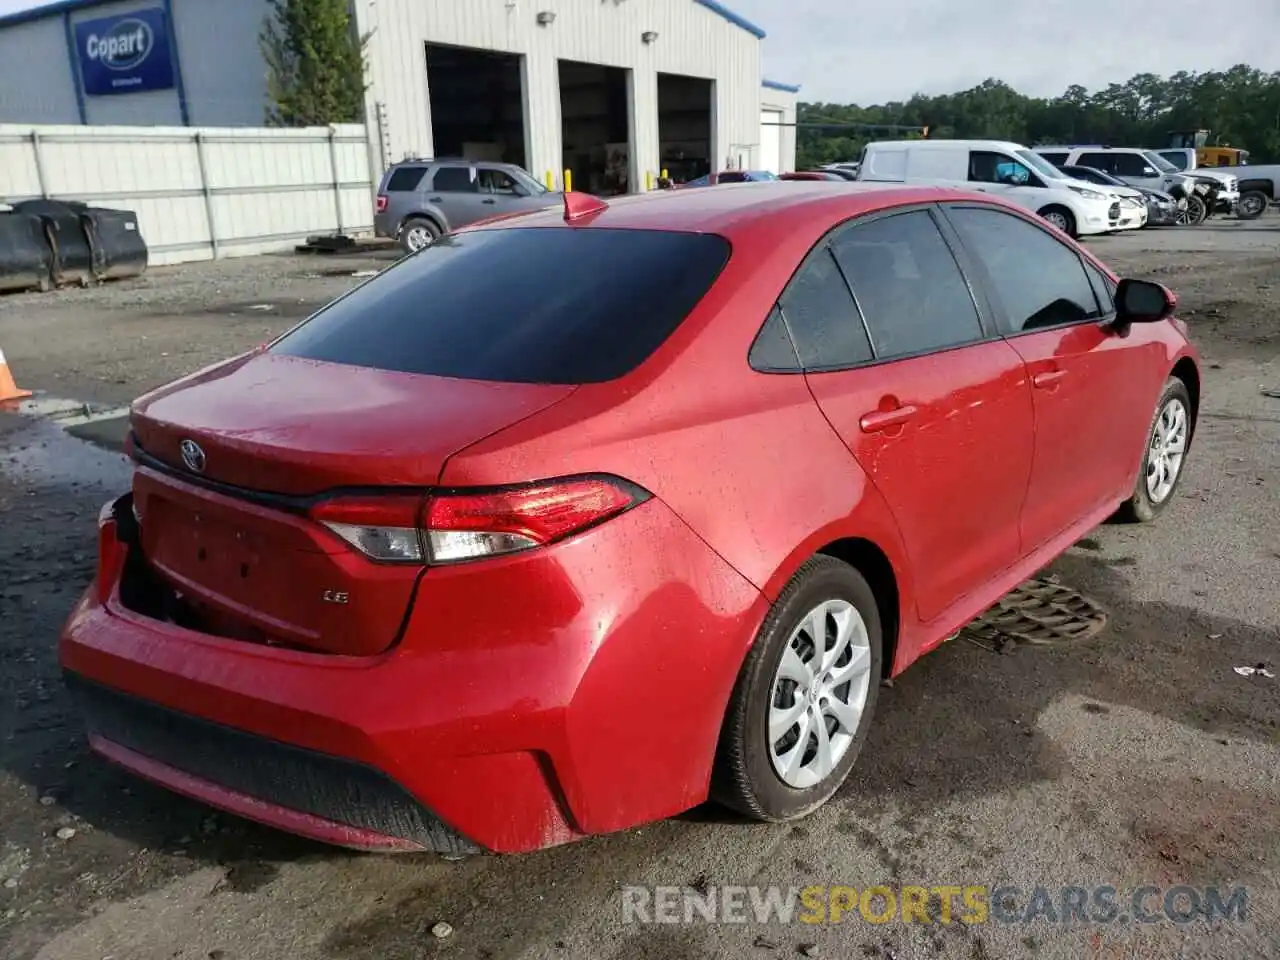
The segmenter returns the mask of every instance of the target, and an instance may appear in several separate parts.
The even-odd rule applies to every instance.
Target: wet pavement
[[[1075,645],[992,649],[962,639],[943,645],[883,691],[874,729],[852,778],[828,806],[796,825],[747,824],[711,806],[649,827],[533,855],[448,862],[432,856],[377,857],[332,850],[227,817],[139,782],[87,755],[82,728],[63,692],[54,656],[57,629],[94,570],[94,522],[102,502],[128,485],[128,467],[116,451],[124,421],[72,425],[0,415],[0,956],[8,960],[415,960],[436,955],[494,960],[760,958],[1273,958],[1280,948],[1280,679],[1239,675],[1234,667],[1261,664],[1280,674],[1280,402],[1259,388],[1280,385],[1280,262],[1258,255],[1259,232],[1237,248],[1130,236],[1092,247],[1133,274],[1173,284],[1206,355],[1205,409],[1178,500],[1154,526],[1105,526],[1078,544],[1046,573],[1089,597],[1108,613],[1108,629]],[[630,886],[681,886],[711,896],[734,884],[886,888],[898,899],[910,887],[1014,885],[1020,891],[980,923],[945,922],[934,903],[927,923],[869,922],[856,907],[839,923],[625,923],[623,901]],[[1131,891],[1144,886],[1247,891],[1246,918],[1141,923],[1129,913]],[[113,396],[94,394],[96,379],[14,373],[50,394],[113,403],[186,369],[169,358],[152,358]],[[1114,886],[1122,909],[1111,922],[1062,922],[1062,888]],[[222,337],[202,325],[202,354],[243,349],[245,332],[232,323]],[[1023,923],[1034,888],[1048,890],[1057,908]],[[122,346],[97,342],[94,364],[114,365]],[[175,321],[162,316],[130,330],[138,336]],[[257,293],[219,275],[245,303]],[[0,338],[12,333],[0,303]]]

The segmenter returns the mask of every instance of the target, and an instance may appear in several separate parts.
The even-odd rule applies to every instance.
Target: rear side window
[[[476,184],[472,177],[472,170],[468,167],[439,167],[435,171],[431,188],[436,191],[447,192],[476,192]]]
[[[913,211],[851,226],[831,244],[867,324],[876,358],[884,360],[951,348],[984,339],[984,332],[968,284],[929,212]]]
[[[400,167],[393,172],[388,181],[386,189],[387,192],[411,192],[417,189],[427,171],[422,167]]]
[[[671,335],[718,278],[731,253],[727,240],[715,235],[642,230],[578,229],[554,227],[483,230],[444,237],[339,299],[283,337],[270,349],[279,354],[392,371],[491,381],[567,384],[602,382],[624,375],[644,361]]]
[[[1098,319],[1102,315],[1089,277],[1079,256],[1044,230],[1014,215],[991,209],[953,208],[947,212],[971,254],[979,260],[989,277],[991,286],[1003,309],[1002,327],[1010,334]]]
[[[788,285],[778,304],[794,339],[801,365],[807,370],[838,369],[872,360],[872,352],[865,328],[846,282],[829,249],[824,245],[810,255]]]
[[[1046,160],[1055,166],[1060,167],[1064,166],[1069,156],[1069,152],[1048,152],[1040,151],[1041,156]]]

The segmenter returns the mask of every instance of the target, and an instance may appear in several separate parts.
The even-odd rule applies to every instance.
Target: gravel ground
[[[1004,655],[962,640],[946,644],[884,690],[876,725],[853,777],[831,804],[796,826],[747,825],[711,808],[638,830],[528,856],[447,862],[433,857],[382,858],[335,851],[219,815],[141,783],[91,758],[60,684],[53,653],[57,629],[92,572],[96,508],[128,481],[123,459],[42,422],[0,416],[0,756],[0,956],[10,960],[393,960],[448,955],[460,958],[897,958],[1273,958],[1280,952],[1280,681],[1237,675],[1233,667],[1264,663],[1280,674],[1280,401],[1259,388],[1280,386],[1280,228],[1272,215],[1262,220],[1099,239],[1091,246],[1124,273],[1163,280],[1175,289],[1207,361],[1202,422],[1179,499],[1155,526],[1101,528],[1056,563],[1051,573],[1108,609],[1111,625],[1097,638],[1069,648],[1011,648]],[[313,274],[378,268],[386,260],[275,257],[154,271],[147,279],[96,290],[0,299],[0,342],[23,385],[78,399],[113,403],[266,339],[358,279]],[[1249,888],[1245,922],[870,924],[855,916],[839,924],[624,924],[620,886],[638,884],[710,889],[735,884],[871,886],[1013,884],[1024,890],[1110,884],[1125,893],[1141,885]],[[431,933],[440,920],[453,928],[444,940]]]

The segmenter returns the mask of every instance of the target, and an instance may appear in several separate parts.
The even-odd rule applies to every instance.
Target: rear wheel
[[[1159,400],[1148,437],[1141,468],[1131,497],[1119,508],[1118,519],[1130,522],[1151,522],[1171,500],[1181,478],[1193,426],[1191,400],[1186,384],[1178,377],[1171,377],[1167,382]]]
[[[440,228],[432,221],[426,218],[418,217],[411,217],[405,221],[401,228],[399,241],[402,248],[405,252],[410,254],[415,253],[434,242],[441,234]]]
[[[1257,219],[1265,211],[1269,201],[1267,196],[1262,190],[1249,190],[1242,194],[1236,206],[1236,214],[1241,219],[1250,220]]]
[[[746,816],[776,822],[801,817],[823,804],[847,778],[865,739],[877,699],[882,657],[881,623],[875,597],[865,579],[854,568],[835,558],[819,555],[801,567],[774,604],[740,673],[725,720],[713,782],[713,798]]]
[[[1077,237],[1077,228],[1075,219],[1072,213],[1065,208],[1054,206],[1039,211],[1039,215],[1046,221],[1072,238]]]

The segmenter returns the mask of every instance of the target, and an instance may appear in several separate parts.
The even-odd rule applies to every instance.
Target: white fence
[[[249,255],[287,248],[310,235],[340,233],[356,236],[372,231],[373,188],[366,128],[360,125],[294,129],[246,128],[41,126],[0,124],[0,203],[45,197],[136,210],[153,265]]]

